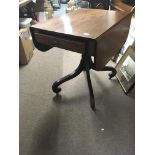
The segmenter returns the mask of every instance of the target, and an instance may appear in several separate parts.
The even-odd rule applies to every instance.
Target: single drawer
[[[71,40],[67,39],[54,36],[44,34],[38,33],[34,33],[35,39],[38,43],[39,43],[53,47],[57,47],[68,50],[73,51],[80,53],[84,53],[85,49],[85,43],[83,42]]]

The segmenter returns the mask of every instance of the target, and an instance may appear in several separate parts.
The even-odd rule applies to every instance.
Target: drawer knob
[[[53,42],[56,44],[59,42],[55,41]]]

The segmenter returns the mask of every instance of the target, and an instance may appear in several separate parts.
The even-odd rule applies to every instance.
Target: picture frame
[[[135,56],[134,47],[130,46],[129,46],[125,52],[122,57],[119,61],[115,68],[117,72],[116,77],[117,78],[125,93],[126,94],[128,93],[131,88],[135,85]]]

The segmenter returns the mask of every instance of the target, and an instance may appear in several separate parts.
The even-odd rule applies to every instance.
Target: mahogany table
[[[56,94],[60,92],[62,88],[59,88],[59,85],[75,77],[80,74],[83,70],[86,71],[87,78],[90,95],[90,105],[93,110],[95,110],[95,104],[93,91],[90,76],[89,70],[93,69],[97,71],[112,71],[109,75],[110,79],[116,75],[116,70],[112,67],[106,65],[108,62],[114,55],[122,47],[126,40],[129,30],[130,22],[132,13],[94,9],[78,9],[80,10],[63,15],[59,17],[55,17],[43,23],[39,23],[34,25],[30,28],[34,44],[39,50],[44,52],[48,50],[53,47],[57,47],[79,53],[82,57],[79,65],[76,70],[72,73],[58,80],[52,85],[52,89]],[[93,62],[91,56],[95,57]]]

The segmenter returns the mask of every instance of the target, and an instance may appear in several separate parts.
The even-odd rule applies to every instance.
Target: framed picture
[[[117,71],[117,72],[116,76],[122,87],[125,93],[127,94],[130,89],[134,86],[135,82],[135,55],[134,48],[131,46],[129,46],[122,57],[118,63],[115,68]]]

